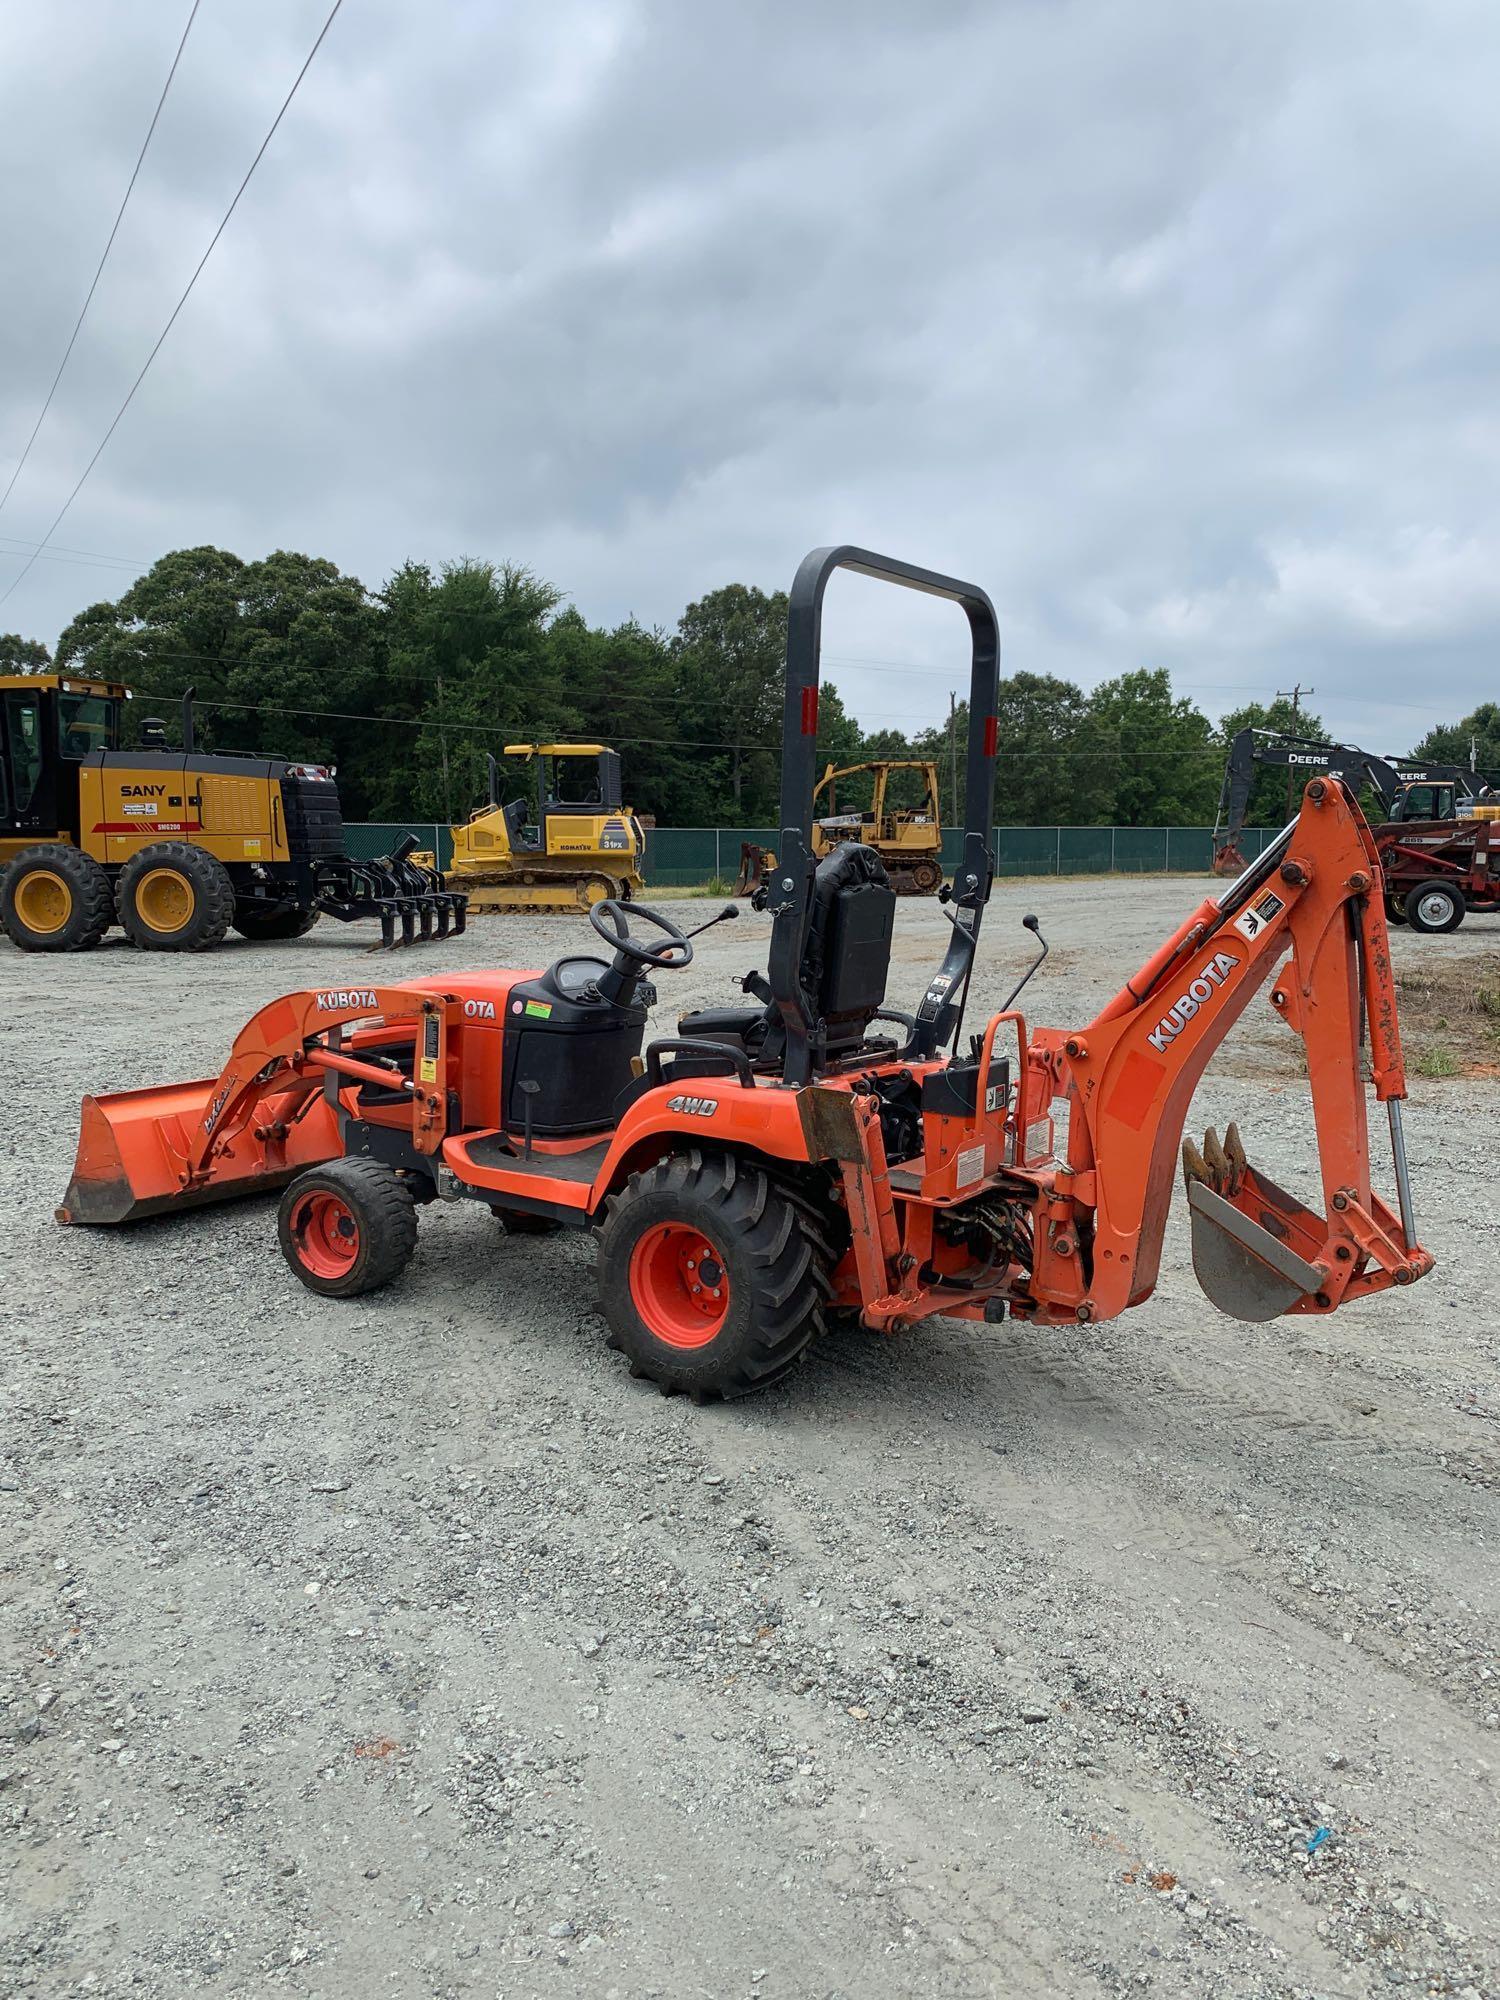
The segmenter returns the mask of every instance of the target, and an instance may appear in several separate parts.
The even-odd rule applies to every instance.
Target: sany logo
[[[375,991],[367,989],[342,989],[316,993],[316,1004],[318,1011],[345,1011],[352,1008],[365,1007],[373,1011],[378,1007]]]
[[[492,1020],[496,1019],[496,1010],[493,1002],[480,999],[468,999],[463,1002],[463,1010],[466,1018]]]
[[[1163,1053],[1182,1031],[1186,1024],[1221,989],[1228,974],[1238,968],[1239,960],[1224,952],[1218,952],[1148,1035],[1147,1040],[1159,1053]]]

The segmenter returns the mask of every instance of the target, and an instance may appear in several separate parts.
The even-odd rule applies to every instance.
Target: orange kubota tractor
[[[666,1391],[735,1397],[785,1376],[836,1307],[890,1331],[932,1314],[1051,1323],[1104,1321],[1148,1299],[1155,1285],[1185,1115],[1199,1076],[1258,991],[1304,1042],[1321,1166],[1321,1200],[1310,1208],[1250,1167],[1234,1133],[1182,1148],[1196,1270],[1213,1303],[1244,1320],[1328,1312],[1432,1269],[1415,1233],[1399,1116],[1405,1086],[1378,865],[1368,829],[1344,784],[1315,778],[1296,821],[1235,883],[1199,905],[1089,1024],[1072,1030],[1032,1029],[1009,1002],[962,1043],[965,1004],[990,882],[999,636],[989,599],[975,587],[851,547],[810,554],[791,588],[779,860],[758,895],[773,917],[768,976],[745,981],[751,1004],[685,1015],[677,1036],[642,1047],[652,975],[690,963],[692,937],[661,912],[610,898],[589,911],[603,954],[567,953],[546,970],[447,971],[404,982],[296,992],[251,1019],[216,1079],[86,1100],[76,1168],[59,1219],[101,1224],[283,1185],[279,1243],[295,1274],[313,1291],[345,1298],[392,1280],[411,1257],[420,1203],[477,1201],[517,1233],[559,1225],[594,1229],[610,1342]],[[879,857],[851,843],[818,862],[810,841],[822,596],[840,568],[958,603],[972,632],[967,832],[950,892],[946,956],[911,1014],[884,1003],[895,903]],[[1396,1207],[1371,1186],[1365,1066],[1391,1121]],[[1068,1110],[1065,1150],[1053,1150],[1059,1104]]]

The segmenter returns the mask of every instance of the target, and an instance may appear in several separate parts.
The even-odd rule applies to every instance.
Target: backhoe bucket
[[[208,1118],[216,1079],[83,1098],[80,1136],[73,1174],[56,1218],[67,1225],[106,1226],[278,1188],[303,1168],[338,1154],[339,1142],[332,1109],[319,1095],[293,1123],[250,1124],[214,1162],[200,1185],[187,1187],[186,1161]]]
[[[1244,1323],[1264,1323],[1289,1311],[1301,1300],[1318,1296],[1326,1274],[1299,1251],[1315,1252],[1326,1234],[1320,1217],[1248,1165],[1235,1125],[1228,1126],[1222,1146],[1210,1127],[1201,1153],[1189,1140],[1183,1147],[1184,1176],[1189,1205],[1193,1267],[1206,1297],[1220,1310]]]
[[[742,842],[739,871],[730,894],[736,898],[749,897],[758,885],[766,869],[776,867],[775,855],[756,843]]]

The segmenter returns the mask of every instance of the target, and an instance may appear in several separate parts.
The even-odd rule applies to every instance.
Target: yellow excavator
[[[943,882],[942,836],[936,763],[927,759],[869,761],[841,768],[829,763],[815,790],[812,851],[820,861],[842,843],[854,841],[873,849],[884,863],[891,886],[897,894],[932,895]],[[775,856],[754,843],[742,843],[740,870],[733,892],[737,896],[749,895],[767,867],[775,868]],[[841,781],[872,774],[869,807],[839,812],[837,792]],[[905,771],[919,773],[919,789],[907,795],[915,802],[899,806],[892,802],[891,774]]]
[[[610,898],[629,900],[643,892],[644,835],[639,819],[622,801],[620,758],[613,749],[599,744],[563,743],[506,744],[504,756],[535,764],[535,798],[502,803],[497,763],[489,758],[488,801],[452,830],[453,854],[445,877],[467,896],[469,914],[515,910],[539,913],[572,912]]]

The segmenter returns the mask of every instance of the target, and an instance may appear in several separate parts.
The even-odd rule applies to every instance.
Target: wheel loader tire
[[[287,1263],[307,1288],[324,1296],[346,1298],[372,1292],[391,1282],[407,1266],[416,1245],[417,1225],[413,1196],[392,1168],[368,1159],[340,1159],[309,1170],[293,1181],[282,1196],[278,1218],[278,1240]]]
[[[1389,894],[1385,898],[1385,912],[1388,924],[1398,926],[1405,925],[1407,921],[1404,896]]]
[[[108,876],[102,866],[82,851],[59,842],[42,844],[22,850],[0,876],[0,927],[19,949],[30,952],[70,952],[95,948],[114,921],[114,898]]]
[[[276,906],[248,901],[237,903],[232,927],[247,940],[258,942],[290,940],[306,935],[318,922],[321,914],[316,908],[304,909],[296,905]]]
[[[116,905],[120,924],[132,941],[143,950],[182,952],[210,949],[222,941],[235,915],[234,891],[227,869],[214,855],[185,843],[163,842],[141,850],[122,867],[116,886]]]
[[[1405,893],[1404,906],[1407,921],[1412,929],[1422,934],[1445,934],[1455,930],[1463,923],[1466,907],[1462,891],[1450,882],[1437,879],[1421,883]]]
[[[738,1398],[774,1384],[794,1369],[823,1325],[823,1305],[830,1293],[831,1254],[809,1209],[755,1163],[728,1154],[706,1155],[694,1148],[634,1175],[610,1202],[598,1249],[599,1284],[612,1347],[626,1354],[632,1374],[654,1380],[666,1394],[685,1392],[697,1400]]]

